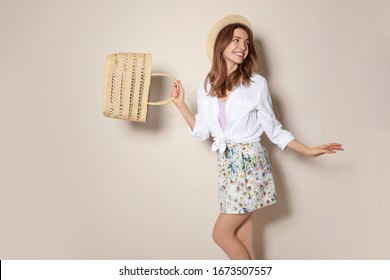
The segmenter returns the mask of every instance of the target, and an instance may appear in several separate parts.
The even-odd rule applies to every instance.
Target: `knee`
[[[251,236],[249,236],[246,232],[238,231],[236,234],[237,237],[242,243],[247,244],[251,242],[252,240]]]
[[[213,240],[216,244],[220,244],[221,240],[222,240],[222,236],[219,230],[215,228],[214,229],[212,234],[212,238]]]
[[[224,244],[227,239],[229,238],[229,234],[226,232],[217,227],[215,227],[212,234],[213,241],[218,245],[220,246]]]

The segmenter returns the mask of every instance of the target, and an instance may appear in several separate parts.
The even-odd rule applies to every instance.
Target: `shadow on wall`
[[[268,140],[267,136],[263,133],[261,142],[268,152],[270,157],[277,196],[277,204],[260,209],[254,213],[254,238],[255,250],[257,259],[267,259],[266,253],[267,249],[267,243],[265,239],[265,228],[269,222],[275,222],[280,219],[286,218],[290,213],[287,195],[287,185],[283,175],[279,172],[278,163],[273,160],[275,156],[273,156],[275,149],[278,149],[273,143]],[[258,40],[254,40],[255,47],[259,60],[258,73],[263,76],[268,80],[270,78],[264,53],[261,42]],[[279,101],[275,97],[274,91],[270,88],[274,112],[277,118],[282,124],[284,123]]]

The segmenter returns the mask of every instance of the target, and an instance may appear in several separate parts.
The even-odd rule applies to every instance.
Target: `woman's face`
[[[247,33],[244,29],[240,28],[235,28],[232,40],[228,46],[227,46],[223,52],[223,55],[225,59],[228,68],[235,67],[242,63],[248,54],[249,52],[249,37]]]

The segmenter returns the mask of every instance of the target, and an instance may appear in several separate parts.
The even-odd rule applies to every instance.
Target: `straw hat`
[[[229,15],[224,17],[217,22],[216,23],[210,31],[208,35],[206,45],[206,49],[208,57],[212,60],[213,54],[213,50],[214,46],[217,36],[221,30],[225,27],[230,24],[239,23],[243,24],[249,27],[250,31],[252,28],[250,22],[244,17],[238,14],[232,14],[234,15]]]

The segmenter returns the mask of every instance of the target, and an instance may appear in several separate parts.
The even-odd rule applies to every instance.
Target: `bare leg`
[[[250,213],[246,220],[241,224],[236,233],[237,238],[240,240],[245,247],[249,255],[251,260],[255,260],[256,258],[254,247],[253,238],[253,217],[252,213]]]
[[[249,260],[250,256],[247,250],[241,240],[237,238],[236,233],[238,229],[248,217],[251,214],[225,214],[221,213],[218,217],[214,227],[213,235],[213,239],[224,252],[228,255],[230,259],[240,260]]]

